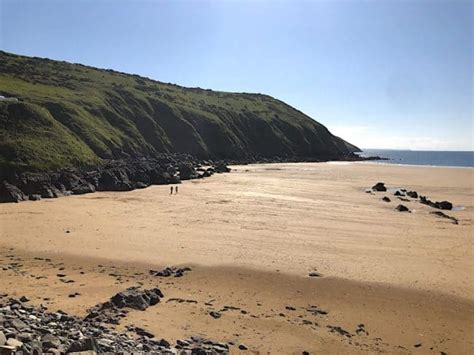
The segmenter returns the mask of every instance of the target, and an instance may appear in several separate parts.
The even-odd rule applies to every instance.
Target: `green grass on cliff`
[[[257,155],[262,157],[283,156],[319,157],[324,159],[341,157],[356,148],[332,135],[326,128],[297,110],[276,99],[261,94],[227,93],[167,84],[137,76],[46,59],[26,57],[0,52],[0,95],[18,98],[18,102],[0,100],[0,163],[2,167],[14,167],[33,170],[50,170],[71,166],[92,165],[105,158],[152,156],[158,152],[179,152],[190,153],[203,158],[240,158]]]

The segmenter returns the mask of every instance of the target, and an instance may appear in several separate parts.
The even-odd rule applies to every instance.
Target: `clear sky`
[[[383,148],[457,150],[473,150],[473,1],[465,1],[256,1],[160,1],[40,0],[36,1],[0,0],[0,48],[9,52],[69,61],[141,75],[162,81],[188,86],[228,91],[266,93],[289,103],[325,125],[334,133],[364,148]]]

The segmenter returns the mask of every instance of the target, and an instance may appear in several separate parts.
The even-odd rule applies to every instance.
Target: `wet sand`
[[[77,314],[85,314],[87,308],[132,285],[158,285],[166,296],[162,303],[143,312],[132,312],[120,327],[132,323],[148,329],[158,337],[173,340],[193,335],[234,343],[233,353],[242,342],[251,350],[276,353],[327,352],[387,352],[468,353],[473,350],[474,285],[473,230],[472,224],[474,169],[406,167],[360,163],[329,164],[282,164],[235,166],[232,173],[219,175],[204,180],[183,182],[177,195],[169,196],[169,186],[154,186],[143,190],[115,193],[107,192],[42,201],[0,205],[0,266],[4,268],[0,282],[0,290],[18,296],[26,295],[35,303]],[[408,188],[439,201],[446,199],[466,209],[445,212],[459,219],[459,226],[430,214],[433,209],[415,201],[401,202],[391,193],[366,194],[363,190],[382,180],[389,186]],[[180,278],[152,278],[147,271],[170,265],[190,265],[193,270]],[[400,213],[393,210],[398,203],[404,203],[413,213]],[[58,273],[64,273],[76,282],[68,283],[59,280]],[[208,314],[213,310],[223,315],[217,320]],[[391,198],[391,204],[380,200],[385,194]],[[311,306],[317,306],[323,313],[310,312]],[[308,277],[309,272],[318,272],[322,277]],[[348,332],[350,337],[332,327],[336,326]],[[74,298],[67,297],[72,292],[82,293]],[[181,298],[192,302],[178,302],[172,298]]]

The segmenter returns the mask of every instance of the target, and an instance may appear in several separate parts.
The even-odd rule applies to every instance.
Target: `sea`
[[[374,161],[378,163],[412,165],[436,166],[453,167],[459,167],[474,168],[474,151],[426,151],[404,150],[369,149],[365,149],[357,154],[364,157],[373,156],[378,156],[389,159],[387,160]]]

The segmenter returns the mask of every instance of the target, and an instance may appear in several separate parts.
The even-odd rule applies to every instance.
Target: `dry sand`
[[[219,341],[233,342],[232,353],[242,342],[251,350],[275,353],[327,352],[336,353],[378,352],[405,353],[471,353],[474,349],[473,215],[474,169],[414,167],[360,163],[236,165],[231,173],[181,184],[178,195],[169,196],[169,186],[155,186],[129,192],[105,192],[43,201],[0,205],[0,273],[0,290],[15,296],[27,295],[35,304],[44,303],[52,310],[59,309],[85,315],[86,309],[128,286],[139,284],[159,286],[165,295],[163,302],[143,312],[132,312],[120,327],[133,323],[146,328],[159,337],[171,340],[200,335]],[[445,212],[459,219],[459,226],[430,214],[433,209],[415,201],[401,202],[391,193],[366,194],[363,190],[382,180],[389,186],[415,190],[437,201],[447,199],[465,210]],[[181,278],[160,278],[148,276],[148,270],[171,265],[189,265],[194,269]],[[413,213],[394,212],[397,203],[404,203]],[[338,326],[352,334],[349,338],[327,327]],[[310,304],[328,313],[314,315],[307,310]],[[63,273],[76,282],[63,283],[57,273]],[[222,318],[214,319],[208,313],[221,310]],[[389,204],[380,199],[386,195],[393,200]],[[312,270],[323,277],[307,277]],[[176,302],[171,298],[182,298],[193,302]],[[74,298],[67,297],[73,291],[82,294]],[[368,334],[356,329],[362,323]]]

